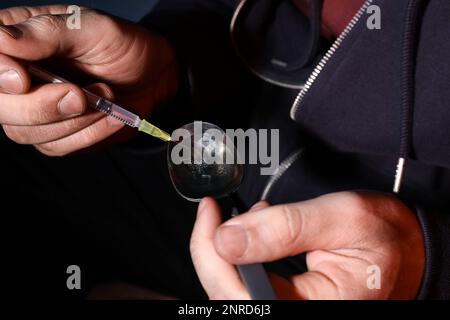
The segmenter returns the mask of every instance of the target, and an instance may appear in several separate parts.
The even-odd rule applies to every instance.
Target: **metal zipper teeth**
[[[271,176],[264,189],[261,198],[261,200],[266,200],[273,187],[284,174],[301,155],[302,154],[304,149],[303,148],[301,149],[296,151],[290,155],[278,166],[274,174],[274,175]]]
[[[291,109],[290,116],[295,121],[295,115],[303,99],[317,79],[331,58],[340,47],[348,35],[358,22],[368,7],[372,4],[373,0],[367,0],[363,5],[358,11],[343,31],[330,48],[325,55],[318,64],[310,76],[305,84],[303,89],[299,93],[296,98]]]

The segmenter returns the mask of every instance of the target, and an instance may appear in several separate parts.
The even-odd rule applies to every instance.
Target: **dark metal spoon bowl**
[[[171,179],[175,188],[181,196],[190,201],[199,202],[203,198],[207,196],[217,198],[221,198],[229,195],[238,189],[244,174],[243,166],[235,161],[229,164],[225,163],[227,158],[235,158],[237,154],[233,144],[227,143],[225,133],[218,127],[212,124],[204,122],[189,123],[179,129],[185,130],[184,140],[170,141],[168,149],[168,166]],[[185,157],[186,163],[175,163],[174,158],[178,155],[174,149],[177,146],[191,149],[190,155]],[[222,163],[207,163],[206,159],[212,159],[213,155],[216,159],[222,159]],[[201,162],[195,163],[195,156],[202,155]],[[187,134],[191,140],[186,142]],[[196,137],[195,135],[196,125],[198,131]],[[223,137],[218,137],[220,132]],[[215,136],[209,133],[217,133]],[[182,147],[178,144],[184,144]]]
[[[238,154],[232,141],[227,138],[223,130],[213,124],[204,122],[195,122],[186,125],[175,131],[168,147],[168,167],[171,180],[175,188],[180,195],[189,201],[198,202],[203,198],[208,196],[218,199],[228,197],[235,203],[232,215],[236,215],[247,210],[236,205],[233,195],[241,183],[244,173],[243,166],[237,162]],[[237,266],[243,281],[247,288],[252,299],[259,300],[275,300],[276,296],[262,264],[257,263]],[[211,161],[213,159],[220,160],[215,162]],[[234,159],[228,162],[227,159]]]

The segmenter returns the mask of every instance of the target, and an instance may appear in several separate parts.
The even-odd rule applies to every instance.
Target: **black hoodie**
[[[426,252],[426,269],[419,298],[450,298],[450,27],[450,2],[446,0],[368,0],[338,39],[333,44],[319,37],[317,8],[312,8],[311,20],[299,13],[289,1],[260,0],[256,1],[213,0],[163,0],[142,23],[161,32],[171,40],[178,54],[180,63],[188,69],[191,101],[198,108],[206,112],[206,119],[215,112],[223,116],[221,126],[236,126],[237,113],[252,113],[250,126],[256,128],[280,128],[282,164],[274,176],[260,176],[258,167],[249,166],[240,194],[248,204],[264,198],[275,204],[303,200],[327,193],[343,190],[365,189],[392,192],[395,179],[400,191],[398,196],[416,212],[424,233]],[[368,15],[366,8],[376,4],[381,10],[381,29],[368,29],[367,24]],[[320,8],[320,1],[311,2]]]

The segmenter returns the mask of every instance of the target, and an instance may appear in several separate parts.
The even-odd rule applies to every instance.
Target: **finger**
[[[79,57],[98,45],[98,39],[102,38],[102,35],[110,32],[115,26],[112,20],[91,10],[82,11],[81,18],[82,29],[95,30],[99,33],[93,38],[91,33],[87,33],[79,29],[68,28],[67,19],[71,16],[68,14],[47,14],[34,16],[17,24],[0,27],[0,52],[13,57],[31,61],[42,60],[55,55],[63,55],[67,58],[72,58]]]
[[[115,96],[113,90],[107,84],[101,83],[95,83],[85,87],[86,90],[97,95],[107,99],[111,101],[115,101]]]
[[[356,197],[346,193],[336,193],[311,200],[292,204],[280,205],[240,215],[229,220],[217,230],[214,241],[217,252],[230,263],[237,264],[272,261],[304,252],[320,249],[333,249],[352,244],[361,239],[361,217],[354,208],[359,205]]]
[[[211,299],[248,299],[250,298],[243,284],[235,267],[227,262],[216,253],[213,243],[213,239],[216,228],[221,224],[221,215],[219,206],[212,198],[204,198],[200,204],[190,243],[191,253],[194,265],[203,287]]]
[[[342,298],[339,291],[339,286],[333,281],[332,277],[328,276],[322,272],[316,271],[311,271],[294,276],[291,280],[295,289],[296,294],[303,299],[312,300],[336,300]]]
[[[23,67],[13,59],[5,55],[0,54],[0,92],[10,93],[15,94],[20,94],[24,93],[28,91],[30,86],[30,80],[27,73]]]
[[[81,115],[86,109],[86,99],[83,91],[78,87],[72,84],[47,84],[33,88],[28,94],[20,95],[0,94],[0,123],[10,125],[35,125],[48,124]]]
[[[3,126],[4,131],[8,138],[19,144],[28,145],[44,144],[62,139],[86,128],[104,117],[103,113],[92,111],[90,111],[81,116],[55,123],[35,126],[26,126],[4,125]]]
[[[320,271],[311,271],[291,277],[287,279],[274,275],[270,275],[271,281],[278,295],[281,300],[333,300],[344,299],[346,300],[359,298],[372,299],[379,298],[374,292],[370,293],[370,290],[362,290],[357,287],[363,287],[364,289],[365,281],[360,281],[359,283],[351,277],[346,277],[347,281],[343,284],[339,284],[334,281],[332,276]],[[335,270],[340,270],[339,266],[335,266]],[[346,293],[342,293],[343,289]],[[360,292],[365,291],[363,294]]]
[[[67,13],[68,9],[68,5],[51,5],[49,6],[32,6],[14,7],[0,10],[0,24],[6,25],[10,25],[20,23],[25,21],[32,17],[47,14],[63,14]]]
[[[64,156],[79,150],[87,148],[92,146],[108,138],[123,128],[124,124],[118,120],[108,116],[103,116],[102,118],[93,124],[71,135],[56,141],[54,141],[47,143],[35,145],[36,148],[42,153],[49,156]]]
[[[93,124],[105,116],[104,114],[91,109],[81,116],[50,124],[34,126],[3,126],[4,131],[9,138],[19,144],[30,144],[28,145],[42,144],[58,140],[71,135]],[[112,90],[105,84],[98,83],[85,87],[89,91],[112,101],[114,97]]]

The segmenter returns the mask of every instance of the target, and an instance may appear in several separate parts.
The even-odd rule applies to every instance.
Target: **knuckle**
[[[23,13],[24,17],[28,17],[28,18],[32,17],[36,15],[34,9],[32,7],[24,6],[26,7],[22,7]]]
[[[27,132],[26,128],[22,127],[6,125],[2,125],[3,129],[7,137],[11,140],[19,144],[28,144],[29,140],[29,136]]]
[[[377,209],[373,202],[369,201],[368,200],[367,196],[361,193],[351,192],[343,192],[341,200],[342,199],[341,207],[344,210],[348,210],[346,213],[349,219],[358,224],[362,223],[368,219],[371,216],[375,215]]]
[[[61,15],[43,14],[45,15],[40,15],[32,18],[27,21],[28,24],[46,31],[47,32],[54,32],[60,30],[62,26],[64,26],[66,21],[65,20],[65,16]]]
[[[300,209],[296,206],[290,205],[281,205],[280,221],[281,221],[278,232],[278,237],[283,245],[288,248],[292,248],[296,245],[298,237],[302,232],[302,225]]]
[[[52,157],[62,157],[68,154],[68,152],[64,152],[59,148],[57,146],[54,142],[51,142],[49,143],[37,145],[34,146],[38,151],[47,156]]]
[[[79,90],[76,86],[70,85],[65,86],[58,89],[51,89],[56,91],[49,91],[50,89],[48,88],[39,93],[34,94],[32,99],[27,100],[22,107],[23,119],[30,125],[37,125],[53,123],[62,117],[58,109],[59,101],[64,98],[63,92],[75,92],[77,97],[80,97]],[[81,100],[76,102],[82,104]],[[57,93],[58,97],[54,97]]]
[[[11,10],[6,9],[4,10],[0,10],[0,22],[5,25],[14,24],[15,21],[14,16],[11,11]]]
[[[15,141],[16,141],[16,134],[14,129],[10,126],[6,125],[2,125],[3,130],[6,135],[10,140]]]
[[[85,145],[89,145],[94,141],[96,141],[98,136],[99,136],[99,130],[93,126],[92,126],[84,129],[77,139],[76,143],[83,146]]]
[[[361,194],[356,192],[343,192],[342,195],[344,196],[343,198],[346,203],[350,208],[354,208],[355,210],[356,211],[360,211],[365,209],[367,205],[365,197]]]
[[[49,114],[47,106],[49,104],[42,98],[36,98],[34,102],[29,102],[29,104],[25,105],[23,109],[23,119],[30,125],[38,125],[47,123],[51,118]],[[34,106],[31,104],[35,104]]]
[[[61,136],[68,136],[71,134],[76,133],[83,129],[85,123],[84,123],[83,119],[77,117],[75,118],[71,118],[67,120],[63,121],[58,124],[62,127],[60,127]]]
[[[379,220],[387,222],[391,221],[395,222],[398,214],[401,210],[401,202],[394,197],[393,196],[379,193],[351,192],[347,192],[346,200],[345,200],[350,212],[350,218],[353,218],[357,222],[367,225]]]
[[[388,230],[392,230],[391,224],[395,221],[395,208],[396,204],[392,200],[393,197],[385,197],[375,193],[353,192],[348,192],[346,196],[346,206],[349,208],[347,214],[348,222],[361,230],[370,230],[374,234],[387,234]]]
[[[120,25],[120,22],[115,19],[114,19],[109,16],[96,12],[95,12],[91,14],[96,15],[93,17],[93,21],[95,21],[95,24],[101,26],[103,30],[107,30],[108,34],[111,35],[122,35],[123,33],[123,26]]]

